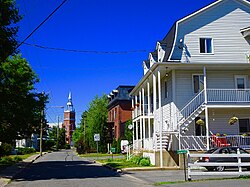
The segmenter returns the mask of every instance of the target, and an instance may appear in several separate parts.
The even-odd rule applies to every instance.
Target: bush
[[[143,160],[143,157],[141,156],[135,156],[133,157],[132,157],[130,161],[135,164],[139,165],[139,164],[142,158]]]
[[[11,154],[12,146],[12,145],[7,143],[3,143],[0,147],[0,156],[10,155]]]
[[[7,156],[3,157],[2,157],[0,162],[3,164],[12,164],[13,163],[13,159],[11,157]]]
[[[17,153],[18,155],[22,155],[27,154],[34,153],[37,151],[33,148],[25,147],[21,147],[17,148]]]
[[[14,162],[19,162],[23,160],[22,158],[18,156],[14,156],[13,159]]]
[[[144,166],[150,166],[150,160],[147,156],[146,158],[142,158],[139,163],[139,165]]]
[[[70,145],[69,144],[65,144],[65,149],[70,149]]]

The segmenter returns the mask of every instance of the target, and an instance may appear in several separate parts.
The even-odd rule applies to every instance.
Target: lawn
[[[125,159],[106,159],[104,160],[98,160],[98,162],[102,163],[102,164],[110,166],[117,169],[129,168],[138,167],[143,167],[130,161],[128,161]],[[151,166],[146,166],[149,167]]]
[[[16,163],[14,160],[14,157],[18,157],[21,159],[19,160],[24,160],[29,157],[38,153],[29,153],[31,154],[19,155],[10,155],[6,157],[9,157],[10,159],[4,161],[2,160],[3,156],[0,160],[0,171],[8,167],[9,166],[10,166]]]
[[[87,153],[85,154],[81,154],[78,156],[83,157],[112,157],[112,155],[107,153]],[[113,156],[120,156],[123,154],[113,154]]]

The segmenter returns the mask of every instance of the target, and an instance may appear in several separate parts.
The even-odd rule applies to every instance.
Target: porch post
[[[138,129],[138,120],[136,120],[136,125],[135,123],[136,127],[136,141],[137,143],[136,148],[139,149],[139,142],[138,141],[139,139],[138,134],[139,136]]]
[[[131,104],[133,109],[132,110],[132,121],[135,117],[134,110],[135,112],[134,107],[134,98],[132,96],[132,104]]]
[[[153,111],[152,111],[153,113],[153,115],[156,109],[156,76],[154,72],[153,75]],[[155,119],[153,125],[154,132],[153,132],[155,135]]]
[[[143,122],[143,125],[142,123],[143,127],[143,148],[145,148],[145,133],[146,135],[145,129],[146,131],[145,126],[145,91],[143,87],[142,90],[142,112],[143,120],[142,118]]]
[[[208,121],[209,121],[208,118],[208,114],[207,99],[207,79],[206,72],[206,68],[204,65],[203,69],[204,81],[204,101],[206,106],[205,107],[205,116],[206,132],[207,146],[207,150],[209,150],[209,131],[208,126],[209,128]]]
[[[158,94],[159,102],[158,100],[159,108],[159,122],[160,138],[160,166],[162,169],[163,165],[163,156],[162,141],[162,113],[161,98],[161,79],[160,68],[158,68]]]
[[[140,90],[139,92],[139,108],[140,112],[139,110],[140,120],[140,137],[141,147],[139,148],[142,148],[142,143],[143,145],[142,139],[143,141],[142,130],[143,130],[142,127],[142,95]]]
[[[135,106],[136,104],[135,109],[136,107],[135,112],[135,117],[138,117],[138,113],[137,104],[138,98],[137,100],[137,95],[135,95]]]
[[[151,135],[151,127],[150,120],[151,122],[149,115],[150,117],[151,110],[150,112],[151,107],[150,98],[150,86],[149,81],[148,79],[147,86],[147,90],[148,104],[148,136],[150,139]]]

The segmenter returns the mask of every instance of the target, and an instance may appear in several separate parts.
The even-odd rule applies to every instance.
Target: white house
[[[219,0],[207,6],[175,22],[175,23],[162,41],[157,42],[155,51],[149,54],[148,60],[143,62],[144,70],[144,75],[138,83],[131,93],[133,114],[132,113],[134,134],[133,149],[139,151],[143,151],[143,154],[150,157],[151,162],[162,167],[165,166],[178,165],[179,161],[176,151],[180,149],[199,150],[206,150],[214,146],[234,145],[246,148],[250,147],[250,137],[246,136],[250,131],[250,62],[249,58],[250,54],[250,2],[246,0]],[[228,124],[230,119],[236,119],[232,125]],[[214,136],[218,133],[225,135],[222,137]]]

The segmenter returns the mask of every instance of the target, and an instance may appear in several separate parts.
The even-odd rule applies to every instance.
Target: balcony
[[[149,107],[150,107],[150,113],[148,109],[148,104],[147,104],[142,105],[141,103],[141,109],[139,103],[133,110],[133,116],[132,114],[133,119],[143,115],[143,105],[144,107],[144,116],[153,116],[153,107],[152,103]]]

